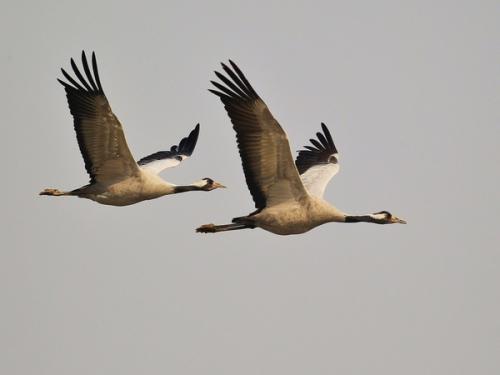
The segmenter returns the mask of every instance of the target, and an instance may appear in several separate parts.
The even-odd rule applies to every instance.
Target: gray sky
[[[285,7],[279,2],[144,2],[134,6],[123,2],[85,1],[70,5],[55,1],[33,2],[4,2],[0,16],[2,131],[0,152],[3,162],[0,269],[0,373],[13,375],[148,374],[298,374],[454,374],[498,374],[500,370],[500,312],[499,196],[499,4],[495,1],[405,1],[296,2]],[[254,209],[244,181],[232,128],[220,101],[206,90],[220,60],[235,59],[288,133],[294,151],[306,143],[324,121],[331,129],[340,154],[341,170],[326,192],[326,198],[342,210],[356,214],[386,209],[408,220],[409,225],[328,224],[300,236],[279,237],[257,229],[210,236],[194,234],[194,227],[207,222],[225,223]],[[125,208],[109,207],[76,198],[54,199],[36,196],[43,187],[76,188],[89,181],[79,153],[63,89],[56,81],[71,56],[78,58],[82,49],[97,52],[102,83],[113,109],[124,126],[130,148],[136,158],[170,147],[200,122],[201,135],[193,158],[162,176],[180,185],[208,176],[225,183],[229,189],[167,197]]]

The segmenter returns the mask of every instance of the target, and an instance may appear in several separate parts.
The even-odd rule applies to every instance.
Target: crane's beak
[[[407,222],[406,221],[395,216],[393,216],[391,220],[393,224],[394,223],[407,224]]]
[[[222,183],[214,182],[213,185],[214,190],[216,188],[225,188],[227,187],[221,184]]]

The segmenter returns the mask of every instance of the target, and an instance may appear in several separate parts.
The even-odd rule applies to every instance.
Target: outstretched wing
[[[158,174],[165,169],[177,166],[184,160],[191,156],[195,148],[199,134],[199,124],[197,124],[195,128],[190,132],[189,136],[182,139],[178,145],[173,145],[169,151],[159,151],[143,158],[138,161],[138,165],[142,168],[146,169]]]
[[[72,58],[71,65],[77,80],[70,76],[65,70],[61,69],[62,73],[68,82],[57,79],[65,88],[70,111],[74,119],[74,126],[80,150],[85,163],[85,167],[90,177],[91,182],[113,182],[137,174],[139,170],[127,145],[122,126],[112,111],[101,85],[98,72],[95,54],[92,52],[92,73],[88,64],[84,51],[82,51],[82,64],[86,78],[82,75]]]
[[[211,81],[218,90],[209,90],[221,99],[236,131],[237,142],[248,187],[255,203],[256,208],[260,209],[278,204],[288,200],[297,200],[307,195],[296,168],[294,164],[286,134],[273,116],[264,102],[258,95],[236,64],[229,60],[231,68],[224,64],[221,65],[227,76],[215,71],[215,75],[226,85],[217,82]]]
[[[316,133],[317,139],[310,139],[312,146],[304,146],[305,150],[300,150],[295,162],[304,186],[310,194],[319,197],[323,197],[327,185],[333,176],[338,173],[339,169],[338,158],[338,152],[328,129],[324,123],[321,124],[323,133],[320,132]]]

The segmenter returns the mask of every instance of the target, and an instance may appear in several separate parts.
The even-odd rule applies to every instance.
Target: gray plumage
[[[322,199],[327,182],[338,172],[338,157],[336,148],[328,128],[322,123],[323,133],[317,133],[318,140],[311,139],[312,146],[305,146],[305,150],[300,151],[296,163],[294,163],[286,133],[236,64],[229,59],[230,67],[222,62],[222,68],[226,75],[215,71],[216,75],[225,85],[215,81],[211,81],[215,88],[209,90],[220,98],[230,118],[236,133],[237,142],[247,185],[255,203],[256,211],[246,216],[234,218],[232,224],[219,225],[207,224],[197,228],[197,232],[210,233],[260,227],[274,233],[283,235],[303,233],[319,225],[329,222],[349,222],[364,221],[384,224],[404,221],[389,214],[375,214],[360,216],[347,215]]]
[[[173,146],[170,151],[161,151],[143,158],[137,164],[134,159],[127,144],[122,126],[112,110],[103,90],[99,76],[95,54],[92,52],[92,70],[91,70],[84,52],[82,52],[82,64],[85,77],[71,58],[71,64],[76,80],[62,68],[61,72],[67,81],[57,80],[64,86],[70,111],[73,116],[77,140],[90,180],[89,184],[77,189],[66,192],[55,189],[45,189],[39,195],[60,196],[76,196],[93,200],[102,204],[124,206],[170,194],[194,190],[209,191],[223,186],[209,178],[205,178],[190,185],[179,186],[166,182],[157,175],[164,169],[175,166],[192,154],[198,137],[199,125],[193,130],[187,138],[183,138],[178,146]]]

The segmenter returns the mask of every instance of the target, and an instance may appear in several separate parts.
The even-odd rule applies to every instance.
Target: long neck
[[[371,214],[361,215],[350,215],[338,209],[325,201],[321,200],[322,201],[316,201],[316,206],[317,212],[316,216],[320,222],[324,223],[329,222],[336,222],[355,223],[359,222],[378,223],[377,218],[374,218]]]
[[[193,191],[202,191],[204,190],[203,187],[193,184],[191,185],[186,185],[176,186],[175,185],[173,194],[186,192]]]
[[[376,223],[376,220],[370,215],[362,215],[358,216],[354,215],[346,215],[345,218],[345,222],[348,223],[367,222],[372,223]]]
[[[345,222],[345,217],[348,215],[346,214],[329,203],[323,200],[316,200],[316,212],[315,216],[320,220],[318,221],[322,223],[333,222]]]

